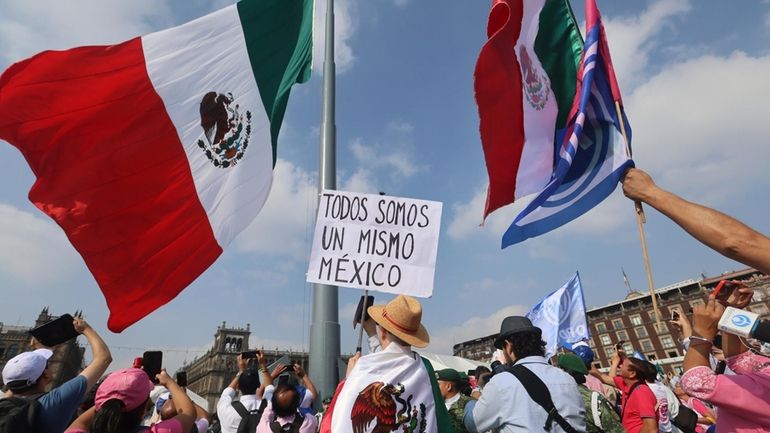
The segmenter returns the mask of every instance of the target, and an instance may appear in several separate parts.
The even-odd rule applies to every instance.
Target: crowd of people
[[[430,338],[422,322],[422,306],[418,300],[401,294],[387,304],[370,306],[363,326],[369,337],[369,355],[358,352],[348,361],[346,376],[332,395],[322,397],[300,364],[268,366],[262,352],[237,355],[238,372],[223,390],[213,414],[192,402],[187,390],[163,370],[152,378],[141,366],[125,367],[104,376],[113,359],[103,339],[80,317],[73,318],[74,329],[86,338],[93,360],[74,378],[50,390],[52,375],[48,363],[54,352],[33,338],[33,349],[9,359],[2,371],[4,387],[0,405],[0,432],[83,433],[131,433],[144,431],[171,433],[337,433],[438,432],[442,433],[583,432],[770,432],[770,358],[750,341],[717,329],[726,305],[711,295],[705,303],[671,321],[680,332],[682,349],[686,351],[681,377],[661,370],[638,352],[628,353],[618,344],[607,370],[596,369],[592,348],[580,341],[547,358],[541,331],[524,316],[505,317],[494,345],[496,354],[490,365],[466,373],[449,368],[437,370],[411,348],[427,347]],[[770,239],[726,215],[682,199],[656,186],[646,173],[633,168],[624,176],[624,192],[631,200],[644,202],[665,214],[701,242],[723,254],[770,274]],[[747,287],[741,287],[727,306],[746,309],[754,293]]]

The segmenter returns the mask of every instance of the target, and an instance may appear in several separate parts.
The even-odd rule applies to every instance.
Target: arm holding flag
[[[685,200],[678,196],[657,186],[649,175],[644,171],[632,168],[627,171],[623,183],[624,194],[631,199],[643,202],[651,206],[668,217],[699,241],[727,257],[753,267],[765,273],[770,273],[770,239],[734,218],[713,209]]]

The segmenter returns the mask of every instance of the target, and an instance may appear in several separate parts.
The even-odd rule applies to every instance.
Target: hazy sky
[[[565,228],[501,251],[500,238],[520,206],[515,205],[497,212],[480,228],[486,181],[471,80],[475,61],[484,40],[489,1],[385,0],[337,0],[337,80],[338,187],[347,191],[378,192],[444,202],[434,297],[424,301],[424,322],[433,337],[429,351],[449,354],[453,343],[495,332],[504,316],[525,310],[580,270],[588,306],[601,306],[626,295],[620,270],[624,267],[635,289],[645,290],[646,284],[633,207],[618,191],[601,205]],[[121,334],[108,333],[105,301],[83,262],[54,223],[30,204],[25,195],[35,179],[17,149],[0,142],[0,322],[30,325],[44,305],[55,315],[80,309],[112,347],[117,369],[147,348],[164,348],[170,370],[210,348],[215,327],[222,323],[252,327],[252,346],[307,348],[311,288],[304,280],[315,214],[321,93],[322,28],[317,26],[313,80],[294,88],[280,137],[273,189],[263,212],[214,265],[176,299]],[[766,233],[770,232],[770,203],[768,199],[770,147],[770,1],[737,2],[672,0],[623,2],[599,0],[628,116],[634,130],[635,161],[664,186],[684,196],[725,211]],[[0,0],[0,69],[41,50],[115,42],[182,23],[230,3],[222,0],[98,0],[46,1]],[[656,286],[743,267],[706,249],[651,209],[646,227]],[[351,318],[360,290],[342,288],[339,293],[343,351],[354,350]],[[316,23],[322,22],[325,0],[316,3]],[[573,2],[577,19],[583,21],[583,3]]]

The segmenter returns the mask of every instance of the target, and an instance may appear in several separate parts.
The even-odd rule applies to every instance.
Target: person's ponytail
[[[141,405],[132,411],[123,413],[124,405],[119,399],[110,399],[101,405],[94,417],[90,431],[90,433],[127,433],[133,431],[139,424],[144,413],[145,405]]]

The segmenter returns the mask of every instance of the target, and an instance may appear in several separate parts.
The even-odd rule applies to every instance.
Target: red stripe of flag
[[[496,0],[490,12],[487,31],[489,40],[483,46],[476,65],[474,85],[480,120],[480,132],[489,178],[489,184],[484,214],[484,218],[493,211],[513,202],[516,188],[516,180],[525,140],[523,109],[522,102],[521,71],[514,49],[521,30],[523,11],[523,1]]]
[[[221,253],[195,189],[186,155],[162,101],[152,86],[145,67],[141,39],[137,38],[115,46],[77,48],[65,51],[47,51],[12,66],[0,76],[0,137],[10,142],[22,152],[37,178],[29,194],[30,200],[59,224],[85,261],[103,292],[110,310],[109,329],[119,332],[172,299],[208,267]]]

